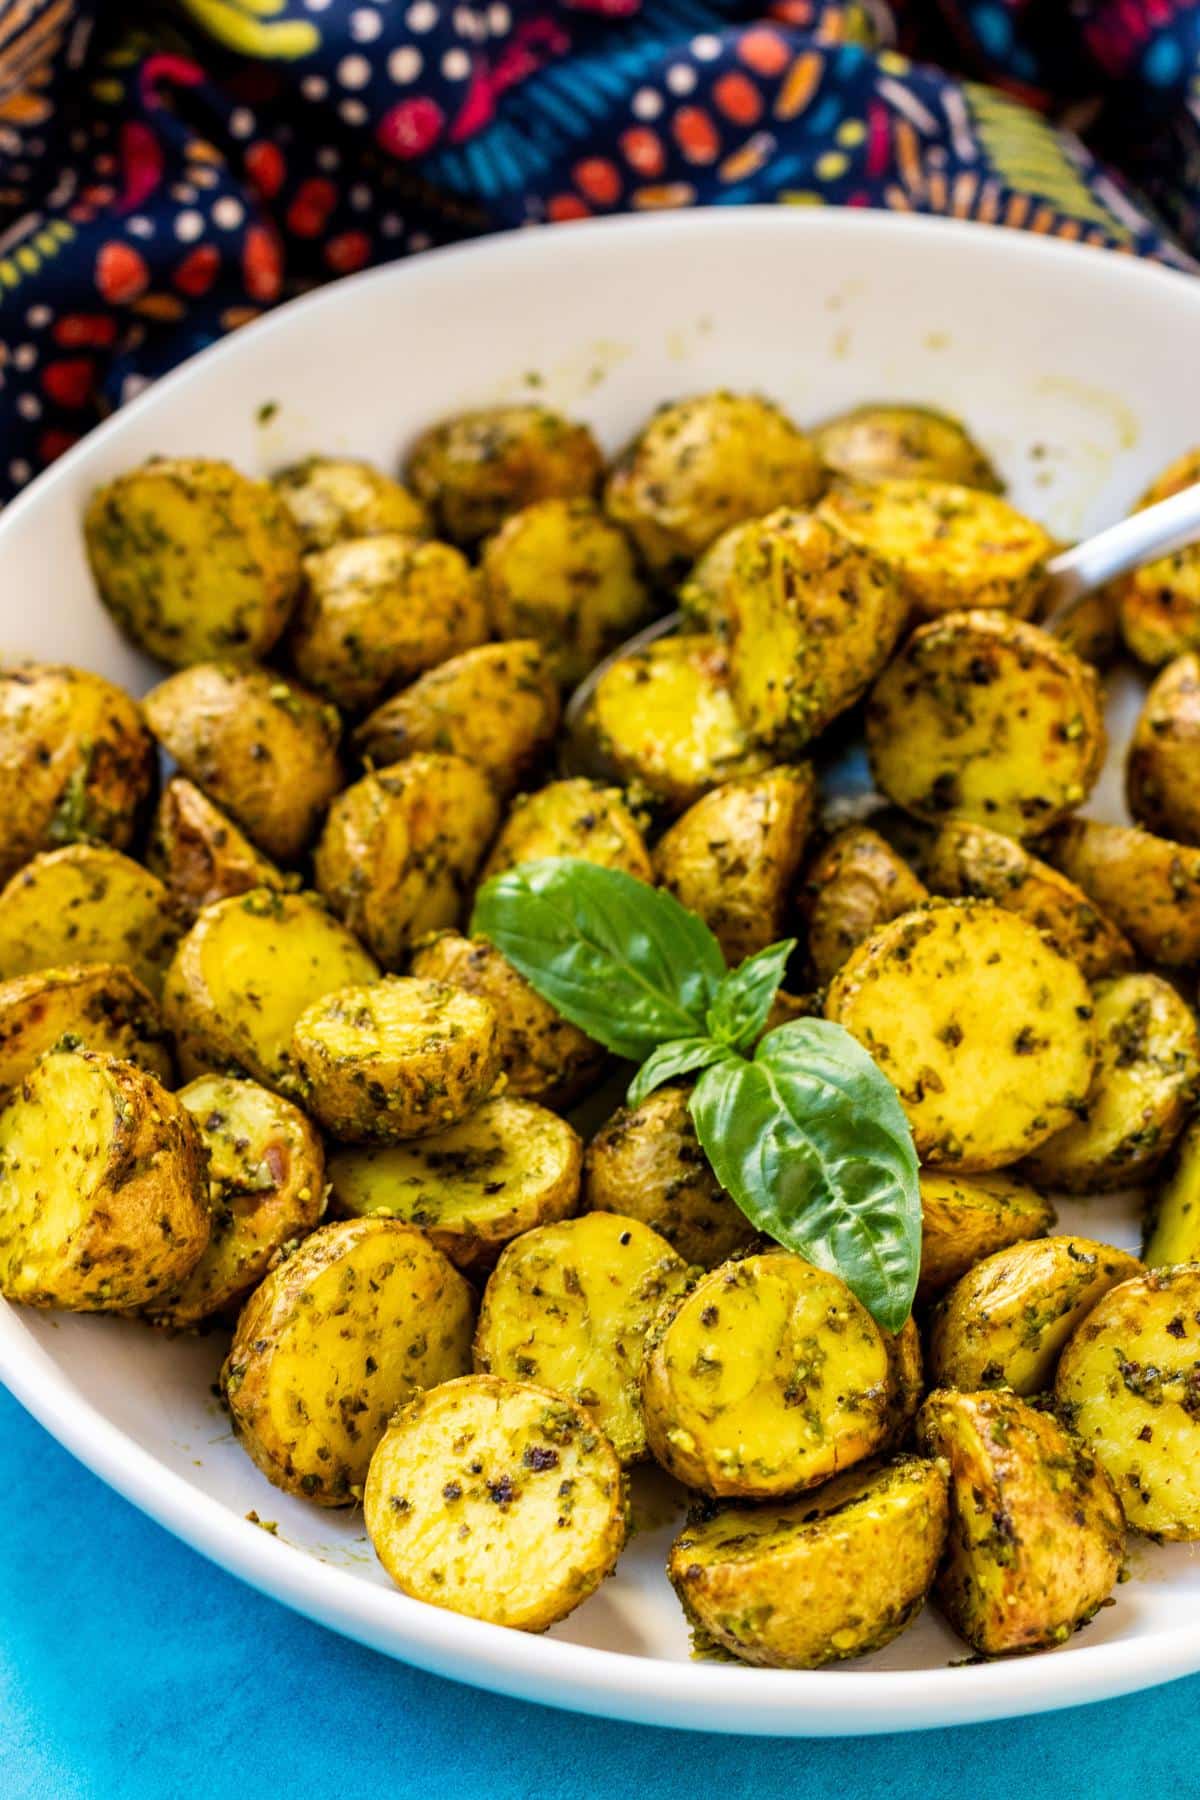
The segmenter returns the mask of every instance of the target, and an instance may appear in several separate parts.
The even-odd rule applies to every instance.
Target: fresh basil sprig
[[[484,884],[477,897],[470,930],[489,940],[559,1014],[617,1055],[642,1064],[627,1094],[634,1105],[665,1081],[700,1071],[689,1102],[699,1141],[719,1181],[750,1221],[769,1238],[842,1277],[883,1328],[897,1331],[911,1311],[919,1264],[921,1219],[917,1161],[911,1131],[894,1087],[866,1051],[837,1023],[800,1019],[763,1034],[794,940],[773,944],[730,971],[708,926],[673,897],[627,874],[574,858],[548,858],[520,865]]]

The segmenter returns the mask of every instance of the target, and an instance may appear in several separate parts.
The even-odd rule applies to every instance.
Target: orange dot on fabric
[[[551,198],[547,205],[547,217],[552,222],[566,222],[591,217],[591,209],[577,196],[569,194],[561,194]]]
[[[214,245],[202,244],[196,246],[182,261],[175,271],[173,278],[174,285],[184,294],[194,298],[203,295],[213,285],[220,268],[220,253]]]
[[[328,266],[340,275],[350,273],[365,267],[370,255],[370,240],[364,232],[347,232],[332,238],[325,247],[325,260]]]
[[[790,53],[787,43],[777,32],[765,27],[752,27],[744,32],[738,42],[737,51],[739,58],[747,67],[764,76],[773,76],[779,74],[788,62]]]
[[[654,177],[662,173],[666,159],[665,149],[657,133],[645,127],[635,127],[625,131],[620,140],[620,148],[628,163],[641,176]]]
[[[111,304],[125,304],[134,300],[144,292],[149,283],[149,270],[140,253],[130,245],[114,239],[102,245],[97,257],[95,275],[97,288],[104,299]]]
[[[243,271],[247,289],[252,299],[265,302],[273,301],[278,297],[282,283],[282,260],[278,243],[273,232],[260,225],[251,225],[246,234],[243,252]]]
[[[574,181],[582,193],[590,200],[600,205],[614,205],[621,196],[622,184],[619,172],[611,162],[602,158],[586,158],[577,163],[572,171]]]
[[[751,125],[757,122],[763,110],[763,98],[759,90],[746,75],[738,71],[730,71],[719,78],[714,84],[713,97],[720,111],[733,122],[742,125]]]
[[[276,145],[264,140],[249,145],[245,155],[245,168],[248,179],[263,198],[270,199],[277,194],[284,181],[286,170],[284,157]]]
[[[103,315],[67,314],[60,317],[53,327],[53,335],[57,344],[66,349],[87,348],[107,348],[114,342],[117,330],[115,321]]]
[[[711,163],[719,153],[720,143],[716,127],[710,115],[700,107],[690,106],[679,109],[673,122],[674,134],[684,157],[691,163]]]

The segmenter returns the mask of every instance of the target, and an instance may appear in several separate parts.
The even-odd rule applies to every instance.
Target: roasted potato
[[[235,1304],[318,1224],[325,1205],[324,1154],[319,1136],[302,1111],[256,1083],[210,1073],[181,1088],[177,1098],[193,1120],[206,1154],[212,1225],[209,1243],[182,1283],[156,1297],[146,1311],[156,1324],[189,1327]]]
[[[287,640],[288,657],[301,680],[341,708],[354,711],[374,706],[389,692],[448,659],[484,642],[489,633],[479,577],[459,550],[449,545],[392,533],[340,542],[305,557],[303,590]]]
[[[333,909],[389,969],[398,968],[413,944],[428,931],[457,924],[469,888],[497,824],[500,806],[485,773],[459,756],[421,752],[366,776],[340,794],[332,805],[313,859],[317,885]]]
[[[826,984],[861,942],[893,918],[918,907],[929,897],[926,888],[906,862],[879,833],[864,825],[851,825],[834,834],[808,869],[800,892],[800,910],[806,924],[808,958],[817,983]]]
[[[1076,818],[1063,821],[1036,845],[1041,854],[1074,881],[1133,943],[1146,960],[1172,966],[1183,966],[1200,960],[1200,850],[1133,828]]]
[[[506,818],[479,877],[482,881],[527,861],[550,857],[573,857],[622,870],[648,882],[653,880],[653,868],[640,826],[619,789],[581,778],[553,782],[534,793],[518,797]]]
[[[284,890],[297,879],[283,874],[193,783],[178,775],[166,784],[156,809],[146,856],[147,867],[164,882],[178,917],[190,923],[206,905],[262,887]]]
[[[1077,967],[1025,920],[987,901],[963,901],[902,914],[863,941],[835,975],[826,1000],[826,1016],[850,1030],[893,1082],[910,1121],[922,1161],[967,1172],[1001,1168],[1033,1150],[1078,1115],[1091,1086],[1097,1047],[1090,992]]]
[[[123,851],[135,840],[156,775],[155,749],[135,703],[125,693],[98,676],[64,665],[21,663],[0,670],[0,882],[6,881],[35,854],[75,841],[99,840]]]
[[[196,665],[171,677],[147,694],[143,707],[152,732],[185,775],[238,824],[258,849],[277,862],[294,863],[308,846],[323,813],[343,780],[338,751],[341,724],[336,711],[272,670],[213,663]]]
[[[1130,1526],[1155,1537],[1176,1540],[1200,1539],[1200,1409],[1197,1404],[1200,1341],[1200,1264],[1188,1263],[1152,1269],[1113,1288],[1085,1319],[1060,1358],[1055,1393],[1062,1411],[1114,1483]]]
[[[584,1158],[583,1208],[611,1213],[642,1221],[670,1243],[687,1264],[711,1268],[750,1248],[757,1238],[755,1229],[719,1185],[700,1146],[688,1106],[688,1089],[667,1085],[656,1090],[636,1107],[621,1107],[591,1139]]]
[[[106,847],[80,844],[36,856],[0,890],[0,979],[78,963],[118,964],[127,968],[157,997],[181,929],[166,889],[156,877],[119,852]]]
[[[470,546],[497,529],[508,515],[542,499],[588,498],[598,490],[604,459],[589,429],[544,407],[530,404],[509,404],[460,413],[423,432],[410,452],[405,473],[410,486],[433,513],[444,534],[454,542]]]
[[[401,1591],[417,1599],[496,1624],[529,1631],[543,1631],[581,1603],[613,1569],[627,1534],[622,1471],[610,1445],[579,1406],[537,1387],[477,1375],[449,1382],[419,1396],[396,1415],[372,1459],[364,1497],[365,1526],[383,1566]]]
[[[701,1636],[745,1663],[777,1668],[812,1668],[869,1653],[892,1641],[918,1614],[933,1580],[947,1535],[947,1478],[940,1463],[906,1456],[891,1463],[871,1463],[852,1470],[801,1499],[776,1506],[698,1506],[671,1548],[667,1571],[688,1617]]]
[[[280,638],[294,602],[300,578],[300,539],[288,510],[269,483],[244,476],[226,462],[201,458],[155,458],[96,490],[86,510],[83,531],[99,595],[122,631],[139,647],[166,664],[181,667],[217,658],[252,659],[266,655]]]
[[[95,1053],[60,1050],[42,1056],[0,1114],[0,1293],[24,1304],[81,1311],[122,1310],[146,1305],[184,1278],[200,1257],[209,1238],[210,1216],[203,1152],[189,1113],[153,1076],[129,1063]]]
[[[902,1447],[910,1437],[911,1429],[925,1392],[924,1371],[920,1332],[911,1313],[898,1333],[882,1332],[889,1359],[889,1385],[888,1426],[880,1451],[889,1453]]]
[[[1193,653],[1178,658],[1161,671],[1152,685],[1129,743],[1126,770],[1126,792],[1130,812],[1142,826],[1167,838],[1192,845],[1200,844],[1200,655]]]
[[[1040,1145],[1027,1162],[1032,1177],[1054,1189],[1093,1194],[1145,1182],[1174,1143],[1200,1093],[1200,1033],[1192,1010],[1165,979],[1151,974],[1133,974],[1101,982],[1093,990],[1095,1026],[1099,1047],[1095,1076],[1076,1120]]]
[[[729,598],[736,571],[741,544],[754,536],[757,521],[748,518],[724,531],[697,559],[678,589],[676,597],[689,629],[725,635],[729,616]]]
[[[138,1065],[169,1087],[173,1078],[169,1039],[153,996],[126,966],[100,963],[86,963],[54,968],[44,968],[0,983],[0,1099],[19,1085],[39,1058],[54,1047],[93,1051]]]
[[[921,1448],[947,1462],[950,1470],[950,1520],[947,1552],[937,1583],[937,1597],[951,1624],[975,1651],[986,1657],[1028,1651],[1060,1644],[1092,1618],[1117,1582],[1124,1556],[1124,1521],[1120,1502],[1105,1472],[1054,1419],[1011,1393],[932,1393],[917,1420]]]
[[[816,787],[810,765],[781,765],[725,783],[696,801],[662,836],[653,854],[658,883],[708,923],[731,966],[781,938],[786,931],[796,877],[812,825]]]
[[[260,1283],[244,1306],[220,1379],[236,1434],[253,1461],[276,1486],[327,1507],[360,1500],[371,1457],[395,1410],[423,1389],[467,1373],[474,1306],[469,1284],[422,1232],[392,1219],[366,1218],[323,1225]]]
[[[323,550],[338,542],[389,533],[423,537],[430,534],[430,519],[424,504],[398,482],[364,461],[315,455],[280,470],[272,479],[275,489],[292,520],[305,551]]]
[[[1141,660],[1155,667],[1189,651],[1200,649],[1200,550],[1194,545],[1134,570],[1119,583],[1121,635],[1130,651]],[[1164,470],[1139,499],[1139,509],[1168,498],[1200,480],[1200,449],[1186,452]]]
[[[893,1423],[892,1364],[884,1334],[841,1279],[788,1252],[776,1251],[726,1263],[703,1276],[673,1308],[664,1306],[646,1343],[641,1383],[647,1441],[656,1460],[679,1480],[713,1497],[775,1498],[815,1486],[881,1448]]]
[[[393,976],[372,984],[342,987],[317,999],[297,1018],[292,1035],[292,1058],[302,1080],[306,1102],[325,1129],[344,1141],[394,1143],[439,1132],[473,1112],[491,1092],[500,1071],[494,1010],[487,1000],[449,984]]]
[[[1050,1388],[1060,1352],[1080,1322],[1110,1288],[1140,1271],[1137,1259],[1113,1246],[1081,1237],[1058,1235],[1012,1244],[979,1261],[952,1286],[934,1312],[929,1343],[930,1373],[934,1385],[968,1392],[1003,1386],[1025,1397]]]
[[[1055,1208],[1030,1185],[1011,1176],[1000,1174],[974,1176],[968,1179],[926,1170],[921,1173],[922,1237],[918,1303],[944,1291],[986,1257],[1013,1244],[1045,1236],[1056,1224]]]
[[[474,1273],[490,1269],[504,1245],[526,1232],[572,1215],[578,1203],[582,1152],[578,1135],[567,1121],[534,1102],[503,1096],[483,1102],[467,1119],[418,1141],[390,1146],[338,1149],[330,1159],[329,1174],[333,1206],[349,1216],[379,1215],[399,1218],[421,1228],[458,1268]]]
[[[1034,856],[1015,839],[968,820],[950,819],[942,826],[921,863],[925,878],[936,894],[949,897],[989,899],[1027,919],[1078,965],[1088,982],[1131,968],[1134,950],[1126,937],[1089,899],[1086,893],[1059,871]]]
[[[1200,1119],[1193,1119],[1177,1142],[1166,1177],[1154,1195],[1146,1220],[1143,1260],[1148,1266],[1159,1267],[1200,1260]]]
[[[824,465],[839,476],[862,482],[894,478],[939,483],[956,483],[966,488],[999,494],[1003,485],[985,452],[976,444],[960,421],[949,414],[920,405],[862,404],[827,421],[813,432],[814,443]]]
[[[528,639],[478,646],[444,662],[375,710],[356,731],[355,742],[362,757],[376,766],[387,765],[419,752],[448,752],[460,756],[485,773],[499,793],[507,798],[541,765],[553,741],[560,718],[559,693],[544,649]]]
[[[1116,590],[1110,585],[1083,594],[1047,622],[1045,627],[1068,650],[1086,662],[1102,667],[1111,661],[1117,648],[1119,635],[1118,617],[1119,605]],[[1042,622],[1035,612],[1035,622]]]
[[[771,402],[759,396],[719,391],[661,406],[614,463],[605,490],[605,509],[630,532],[649,568],[667,576],[691,562],[730,526],[782,506],[805,506],[817,497],[824,477],[812,442]]]
[[[867,705],[866,730],[872,772],[881,790],[906,811],[938,824],[948,817],[965,817],[1021,839],[1048,827],[1084,801],[1099,776],[1107,749],[1097,674],[1039,627],[994,612],[950,613],[919,628],[876,683]]]
[[[722,635],[727,639],[734,704],[751,739],[785,753],[803,747],[866,692],[893,650],[905,623],[906,605],[890,572],[871,554],[860,549],[814,514],[784,510],[755,521],[740,535],[734,557],[734,573],[726,588]]]
[[[645,1455],[646,1435],[639,1384],[646,1333],[662,1300],[684,1288],[688,1267],[665,1240],[637,1219],[594,1212],[526,1232],[504,1249],[485,1289],[474,1346],[475,1370],[515,1381],[533,1381],[582,1405],[625,1464]]]
[[[481,549],[481,565],[489,620],[497,637],[534,639],[543,646],[557,682],[574,687],[610,651],[646,621],[652,603],[626,535],[590,499],[546,498],[511,515]]]
[[[296,1086],[297,1072],[292,1055],[292,1034],[297,1019],[312,1002],[340,987],[377,980],[379,968],[359,943],[314,896],[257,889],[206,907],[178,947],[164,984],[163,1017],[174,1034],[181,1070],[189,1079],[206,1071],[248,1074],[274,1088]]]
[[[446,930],[418,943],[408,971],[415,977],[452,983],[490,1001],[496,1013],[496,1037],[506,1094],[557,1105],[568,1105],[594,1082],[604,1065],[605,1050],[554,1011],[490,943]]]

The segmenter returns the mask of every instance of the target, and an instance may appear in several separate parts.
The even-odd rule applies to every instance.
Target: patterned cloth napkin
[[[1200,250],[1200,0],[768,0],[175,0],[0,0],[0,496],[11,493],[147,380],[290,294],[369,265],[485,231],[620,212],[748,202],[877,206],[1004,223],[1187,265]]]

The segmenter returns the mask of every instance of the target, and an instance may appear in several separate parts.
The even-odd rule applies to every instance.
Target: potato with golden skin
[[[1186,652],[1200,649],[1200,549],[1193,545],[1132,571],[1118,584],[1121,634],[1128,649],[1145,664],[1157,667]],[[1183,453],[1158,476],[1138,501],[1138,510],[1168,498],[1200,480],[1200,448]]]
[[[165,884],[176,912],[183,921],[192,922],[208,904],[262,887],[283,891],[297,882],[297,876],[285,876],[193,783],[178,775],[166,784],[156,809],[146,853],[146,866]]]
[[[287,639],[287,656],[300,679],[343,710],[358,711],[375,706],[385,695],[442,662],[486,641],[488,628],[480,579],[460,551],[451,545],[391,533],[339,542],[304,557],[302,594]]]
[[[931,1587],[948,1531],[947,1479],[940,1463],[907,1456],[890,1463],[872,1463],[853,1469],[800,1500],[781,1505],[698,1507],[671,1548],[667,1571],[685,1612],[699,1635],[745,1663],[774,1668],[815,1668],[875,1651],[893,1640],[916,1618]]]
[[[481,882],[524,862],[551,857],[573,857],[620,870],[650,883],[653,879],[653,868],[640,825],[619,788],[579,777],[552,782],[536,792],[517,797],[506,818],[480,874]]]
[[[260,1283],[244,1306],[220,1379],[238,1441],[273,1485],[328,1507],[348,1505],[361,1498],[371,1458],[396,1409],[422,1391],[468,1372],[474,1301],[468,1282],[420,1231],[393,1219],[368,1218],[323,1225]]]
[[[967,1172],[1000,1169],[1030,1152],[1077,1116],[1091,1087],[1097,1048],[1090,991],[1077,967],[1024,920],[985,900],[936,905],[899,916],[864,940],[837,973],[826,997],[826,1016],[854,1035],[895,1085],[912,1127],[918,1154],[925,1164]]]
[[[357,459],[312,455],[279,471],[271,480],[299,535],[304,552],[325,549],[340,541],[396,532],[420,538],[431,534],[430,520],[425,506],[401,484],[368,463]]]
[[[42,1057],[0,1114],[0,1294],[27,1305],[82,1311],[119,1311],[146,1305],[188,1275],[209,1240],[210,1214],[203,1150],[189,1113],[153,1076],[129,1063],[96,1053],[60,1050]]]
[[[897,479],[956,484],[994,494],[1002,492],[1003,485],[985,452],[976,444],[962,423],[950,414],[923,405],[861,404],[826,421],[811,434],[823,464],[838,476],[858,482]]]
[[[1200,850],[1136,828],[1109,824],[1092,819],[1071,818],[1063,821],[1038,842],[1037,851],[1078,885],[1150,962],[1177,967],[1200,961]]]
[[[687,1088],[664,1085],[635,1107],[621,1107],[591,1139],[584,1157],[583,1209],[607,1212],[641,1220],[666,1240],[689,1265],[711,1268],[748,1249],[756,1242],[757,1231],[719,1184],[701,1148],[689,1110]]]
[[[1113,659],[1119,643],[1118,596],[1111,584],[1082,594],[1061,611],[1052,616],[1046,628],[1067,649],[1084,661],[1103,668]],[[1035,613],[1035,622],[1040,622],[1040,606]]]
[[[1057,1404],[1116,1487],[1130,1526],[1156,1538],[1190,1541],[1200,1539],[1200,1414],[1197,1407],[1197,1370],[1200,1365],[1200,1264],[1186,1263],[1167,1268],[1154,1268],[1113,1288],[1090,1313],[1063,1352],[1054,1389]]]
[[[1200,1034],[1193,1011],[1165,979],[1151,974],[1132,974],[1101,982],[1092,989],[1099,1051],[1094,1079],[1078,1118],[1038,1147],[1027,1164],[1034,1179],[1054,1189],[1090,1194],[1125,1188],[1148,1179],[1177,1138],[1200,1092]]]
[[[243,660],[265,657],[282,635],[297,594],[300,576],[300,539],[289,512],[270,483],[245,476],[224,461],[196,458],[155,458],[94,491],[84,517],[84,535],[91,568],[101,599],[124,634],[147,653],[176,668],[219,658]]]
[[[41,1056],[57,1047],[92,1051],[137,1065],[170,1087],[173,1075],[170,1041],[153,996],[126,966],[98,962],[45,968],[0,983],[0,1099],[20,1084]]]
[[[1177,658],[1161,671],[1150,688],[1128,746],[1126,769],[1126,795],[1131,814],[1139,824],[1164,837],[1192,845],[1200,844],[1200,655],[1193,653]]]
[[[883,1447],[894,1424],[893,1363],[884,1334],[841,1279],[788,1252],[776,1251],[722,1264],[702,1277],[674,1307],[663,1307],[646,1343],[641,1379],[647,1440],[654,1458],[680,1481],[711,1496],[769,1500],[816,1486]]]
[[[1143,1260],[1148,1266],[1159,1267],[1200,1260],[1200,1119],[1193,1118],[1177,1142],[1165,1178],[1153,1196],[1146,1216]]]
[[[697,559],[677,590],[677,601],[686,621],[686,628],[724,635],[729,615],[729,597],[742,544],[754,537],[756,521],[748,518],[723,532]]]
[[[500,527],[506,517],[535,502],[553,498],[589,498],[596,493],[603,471],[603,457],[588,427],[569,420],[548,408],[531,404],[506,404],[459,413],[424,431],[412,448],[406,466],[407,482],[434,515],[442,531],[454,543],[471,546]]]
[[[653,854],[658,882],[710,926],[731,966],[785,936],[794,885],[812,825],[817,788],[810,765],[779,765],[723,784],[697,800],[661,837]]]
[[[923,1302],[943,1292],[983,1259],[1015,1243],[1040,1238],[1053,1229],[1057,1219],[1054,1206],[1026,1182],[1005,1174],[979,1175],[968,1178],[926,1170],[921,1172],[922,1240],[917,1302]]]
[[[75,841],[102,841],[119,850],[127,850],[137,834],[157,773],[154,745],[133,699],[101,677],[66,665],[25,662],[0,669],[0,882],[6,881],[35,854]]]
[[[866,732],[872,772],[883,793],[907,811],[938,825],[949,816],[967,818],[1021,839],[1049,827],[1084,801],[1101,773],[1107,747],[1097,674],[1039,627],[1002,614],[972,611],[949,613],[918,628],[875,685],[867,705]]]
[[[639,1381],[647,1332],[663,1300],[684,1289],[688,1267],[663,1238],[637,1219],[593,1212],[525,1232],[504,1249],[485,1289],[473,1350],[477,1372],[545,1386],[581,1405],[610,1442],[623,1464],[642,1459],[647,1446]]]
[[[930,1373],[934,1385],[966,1392],[1003,1387],[1026,1397],[1050,1388],[1060,1352],[1076,1328],[1109,1289],[1140,1271],[1139,1260],[1114,1246],[1077,1236],[1057,1235],[1011,1244],[972,1266],[945,1295],[934,1312],[929,1341]]]
[[[151,731],[186,776],[235,821],[260,851],[284,864],[299,860],[343,777],[338,751],[341,723],[335,710],[271,669],[210,663],[184,669],[152,690],[142,704]]]
[[[904,860],[879,833],[864,825],[849,825],[834,835],[807,869],[800,893],[800,910],[806,924],[808,958],[818,983],[827,983],[861,942],[886,922],[921,905],[928,897],[928,890]]]
[[[1123,1565],[1125,1538],[1121,1501],[1102,1467],[1049,1415],[1009,1392],[965,1393],[937,1391],[928,1397],[917,1424],[920,1448],[950,1465],[950,1520],[946,1554],[936,1585],[937,1600],[953,1627],[977,1653],[988,1657],[1053,1647],[1087,1624],[1110,1594]]]
[[[99,845],[75,844],[34,857],[0,890],[0,980],[73,963],[118,964],[128,968],[158,998],[181,929],[167,890],[155,876],[118,851]]]
[[[373,1457],[363,1499],[366,1527],[380,1560],[395,1584],[410,1597],[498,1625],[533,1632],[546,1630],[587,1598],[614,1567],[626,1536],[626,1497],[619,1461],[581,1407],[541,1388],[477,1375],[442,1384],[411,1402],[396,1415]]]
[[[363,940],[386,968],[398,969],[412,946],[428,932],[457,924],[476,871],[496,828],[499,812],[497,797],[485,774],[459,756],[420,752],[400,762],[371,772],[340,794],[331,807],[313,859],[316,884],[336,914]]]

